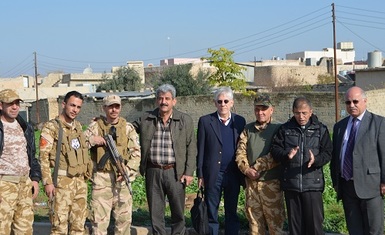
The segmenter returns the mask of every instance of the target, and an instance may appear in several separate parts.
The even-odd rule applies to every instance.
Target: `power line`
[[[324,24],[317,27],[312,28],[312,29],[301,32],[298,32],[293,35],[286,37],[282,39],[273,41],[269,43],[265,44],[247,51],[240,52],[234,53],[237,55],[243,54],[249,52],[262,48],[279,43],[280,42],[296,37],[305,33],[307,33],[311,30],[313,30],[324,26],[330,23],[324,23]]]
[[[207,48],[227,47],[234,51],[234,55],[239,55],[254,51],[266,47],[277,44],[295,37],[309,33],[313,33],[314,31],[331,23],[329,5],[312,11],[294,19],[261,31],[242,37],[200,49],[188,51],[171,55],[173,57],[192,55],[199,57],[207,56]],[[352,26],[370,28],[384,30],[384,16],[385,12],[338,5],[337,16],[338,22],[351,33],[359,38],[364,42],[376,48],[379,48],[364,37],[347,26]],[[38,53],[39,59],[39,68],[47,71],[60,70],[83,71],[84,65],[79,66],[79,64],[114,65],[127,63],[120,61],[89,61],[60,58]],[[27,72],[33,69],[32,54],[6,72],[5,75],[19,75]],[[171,56],[164,56],[152,58],[143,59],[144,62],[163,59]],[[107,69],[102,66],[93,67],[94,70],[110,70],[110,68]],[[351,18],[353,14],[356,18]]]
[[[24,59],[13,67],[7,71],[5,72],[3,76],[7,77],[18,76],[24,72],[26,71],[26,67],[28,66],[32,66],[30,67],[32,70],[33,66],[33,54],[30,54]],[[30,60],[27,64],[24,63]],[[22,67],[20,69],[20,66],[24,66]]]
[[[363,41],[375,48],[382,51],[384,50],[380,49],[381,48],[373,44],[359,35],[359,34],[356,33],[344,24],[342,22],[336,21],[340,24],[353,34],[359,38]]]
[[[339,19],[343,19],[347,20],[356,21],[364,23],[376,24],[380,25],[384,25],[384,22],[379,22],[364,20],[355,18],[343,17],[338,17]]]
[[[117,62],[107,61],[109,62],[105,61],[89,61],[73,60],[60,58],[54,57],[49,56],[45,55],[39,53],[39,56],[49,58],[51,59],[64,61],[78,63],[87,63],[87,64],[91,63],[108,64],[117,64],[122,63],[121,61]]]
[[[296,36],[309,32],[315,29],[328,24],[330,23],[328,22],[321,24],[323,25],[317,26],[318,23],[322,23],[322,21],[319,21],[314,23],[312,22],[307,23],[309,24],[303,25],[301,26],[302,23],[283,30],[282,31],[273,33],[264,37],[262,37],[254,41],[251,41],[252,45],[244,46],[237,49],[240,50],[254,46],[258,47],[254,49],[257,49],[283,41],[288,39],[293,38],[293,34]],[[294,27],[300,26],[302,27],[296,28]],[[269,42],[267,45],[264,43]],[[274,43],[270,42],[274,40]],[[259,44],[263,44],[260,47]],[[246,52],[249,52],[253,50],[250,50]],[[310,28],[311,29],[306,29],[306,28]],[[240,54],[238,53],[236,52],[236,54]]]
[[[335,5],[343,8],[351,9],[359,11],[370,12],[372,13],[385,14],[385,12],[381,11],[373,10],[358,8],[356,8],[348,6],[340,5]],[[337,12],[339,12],[338,10]]]

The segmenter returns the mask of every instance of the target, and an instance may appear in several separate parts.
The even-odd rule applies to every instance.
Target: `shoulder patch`
[[[47,146],[48,142],[44,137],[41,137],[40,140],[40,145],[39,143],[40,147],[41,148],[45,148]]]

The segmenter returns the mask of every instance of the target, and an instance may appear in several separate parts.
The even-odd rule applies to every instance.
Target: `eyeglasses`
[[[346,101],[345,102],[346,105],[351,105],[351,103],[355,104],[355,105],[359,103],[359,100],[355,100],[349,101],[350,100]]]
[[[219,104],[222,104],[224,101],[225,104],[229,103],[229,100],[217,100],[218,105]]]
[[[295,116],[300,116],[301,115],[306,116],[310,113],[308,112],[293,112]]]

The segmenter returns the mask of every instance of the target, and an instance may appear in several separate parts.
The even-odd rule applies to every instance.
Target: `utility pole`
[[[334,56],[334,61],[333,59],[334,69],[335,87],[335,121],[338,122],[339,120],[339,97],[338,93],[339,83],[337,75],[337,62],[336,43],[336,35],[335,8],[334,3],[332,3],[331,6],[332,6],[333,30],[333,38]]]
[[[40,123],[39,112],[39,107],[38,100],[39,102],[38,93],[38,81],[37,64],[37,56],[35,51],[34,54],[34,64],[35,78],[35,82],[36,98],[36,124],[39,124]]]

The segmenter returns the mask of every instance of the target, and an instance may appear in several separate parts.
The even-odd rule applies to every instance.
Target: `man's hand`
[[[315,160],[314,154],[313,154],[311,150],[309,150],[310,158],[308,165],[308,168],[310,168],[314,162]]]
[[[96,146],[94,145],[101,146],[106,145],[106,143],[105,139],[101,136],[93,136],[92,141],[93,145]]]
[[[119,172],[117,176],[116,182],[121,182],[125,179],[123,177]]]
[[[380,184],[381,195],[384,196],[385,194],[385,184],[383,183]]]
[[[204,179],[203,178],[199,178],[198,181],[198,188],[203,187],[204,187]]]
[[[32,181],[33,192],[32,199],[35,199],[37,196],[39,192],[39,183],[36,181]]]
[[[130,178],[130,172],[131,168],[129,166],[125,165],[122,164],[122,168],[125,168],[123,169],[126,173],[128,178],[129,176]],[[117,177],[116,181],[119,182],[121,182],[125,180],[123,176],[122,176],[120,172],[117,173]]]
[[[194,177],[193,176],[183,175],[182,174],[181,181],[181,182],[185,184],[185,186],[189,186],[193,181]]]
[[[250,179],[253,180],[257,180],[260,176],[259,172],[254,169],[253,167],[249,167],[245,172],[246,176]]]
[[[290,160],[294,158],[294,157],[297,153],[299,149],[299,146],[295,146],[297,147],[291,149],[288,155],[288,157]]]
[[[49,199],[52,199],[55,195],[55,188],[53,184],[48,184],[44,186],[45,188],[45,192]]]

